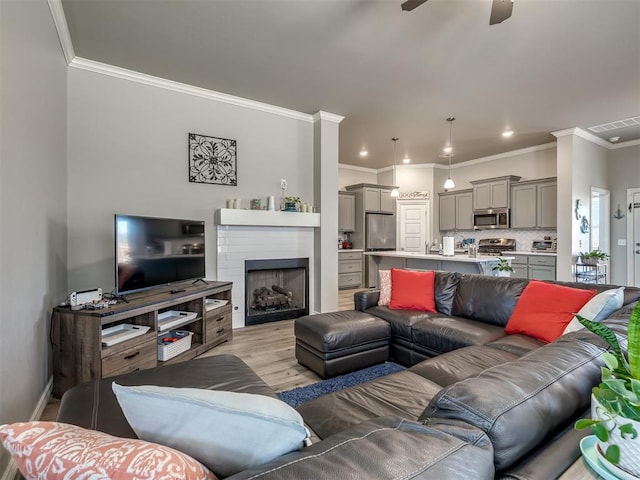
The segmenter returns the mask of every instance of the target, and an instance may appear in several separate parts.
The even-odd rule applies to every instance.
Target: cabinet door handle
[[[140,353],[140,351],[138,351],[134,353],[126,356],[124,358],[125,360],[129,360],[139,355]]]

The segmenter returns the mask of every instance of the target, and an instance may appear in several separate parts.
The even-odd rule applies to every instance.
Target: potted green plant
[[[493,266],[492,271],[496,271],[497,276],[505,277],[509,277],[510,273],[514,271],[513,267],[510,265],[509,261],[499,256],[497,263]]]
[[[587,265],[597,265],[598,262],[605,261],[609,258],[609,255],[604,252],[598,249],[594,249],[588,252],[581,252],[579,253],[581,263]]]
[[[592,389],[592,419],[581,419],[575,423],[575,429],[591,428],[598,440],[598,445],[606,460],[632,475],[640,477],[640,413],[640,302],[634,308],[630,317],[628,328],[628,344],[626,358],[622,351],[615,334],[608,326],[598,322],[594,322],[577,315],[578,320],[588,329],[602,338],[610,345],[611,351],[602,354],[605,364],[602,368],[601,383]]]
[[[298,206],[301,202],[301,201],[300,197],[294,196],[285,196],[284,200],[285,202],[285,206],[284,210],[287,211],[294,212],[298,210]]]

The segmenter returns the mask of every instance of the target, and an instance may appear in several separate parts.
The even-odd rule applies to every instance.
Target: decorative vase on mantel
[[[605,443],[596,438],[597,453],[601,462],[610,464],[603,466],[608,467],[612,464],[606,460],[604,453],[610,445],[616,445],[620,450],[620,458],[618,464],[613,467],[618,468],[640,479],[640,422],[617,415],[610,412],[601,405],[596,398],[592,395],[591,410],[591,419],[601,419],[609,432],[609,440]],[[621,432],[631,428],[635,429],[638,434],[634,439],[632,434],[627,434],[623,437]]]

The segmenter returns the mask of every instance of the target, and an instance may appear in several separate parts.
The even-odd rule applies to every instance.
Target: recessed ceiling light
[[[407,164],[411,162],[411,159],[407,156],[405,156],[404,160],[403,158],[403,163]]]
[[[368,152],[364,147],[359,153],[360,157],[366,157],[368,156]]]
[[[609,140],[611,143],[615,143],[619,141],[620,139],[620,137],[618,136],[612,136],[614,137],[610,137]]]
[[[512,130],[507,129],[502,132],[502,136],[505,138],[509,138],[514,135],[514,131]]]

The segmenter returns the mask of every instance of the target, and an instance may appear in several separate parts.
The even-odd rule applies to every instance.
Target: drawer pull
[[[224,329],[220,329],[215,332],[218,334],[223,333],[224,331]]]
[[[140,351],[138,351],[134,353],[126,356],[124,358],[125,360],[129,360],[139,355],[140,353]]]
[[[225,317],[220,317],[219,319],[218,317],[215,321],[217,322],[221,322],[224,318]]]

